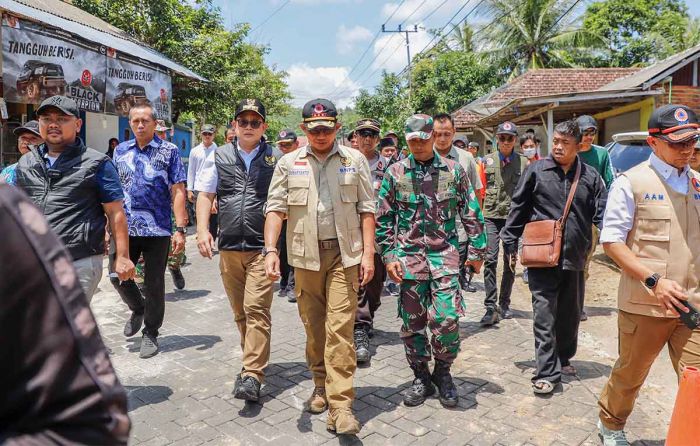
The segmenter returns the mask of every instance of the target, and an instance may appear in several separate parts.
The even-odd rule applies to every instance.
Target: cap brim
[[[670,133],[664,134],[658,134],[652,135],[673,143],[677,143],[689,141],[689,140],[698,138],[700,135],[700,131],[695,128],[682,128]]]
[[[503,130],[501,131],[496,133],[496,135],[504,134],[507,135],[517,136],[517,132],[512,130]]]
[[[49,105],[45,105],[38,108],[35,112],[35,113],[38,117],[40,115],[44,112],[50,109],[55,109],[64,114],[68,116],[78,117],[77,115],[61,107],[56,105],[51,104]]]
[[[295,139],[280,139],[275,142],[277,143],[292,143],[297,140]]]
[[[264,122],[266,120],[265,116],[264,116],[259,112],[255,110],[248,109],[244,109],[239,111],[235,114],[234,119],[235,119],[241,114],[247,112],[252,112],[256,114],[262,118]]]
[[[417,131],[419,132],[414,132],[406,133],[405,137],[407,141],[408,140],[419,139],[426,140],[431,138],[432,136],[432,132],[429,133],[421,131]]]
[[[332,120],[316,120],[312,121],[305,122],[306,129],[312,129],[318,127],[335,128],[336,124],[336,121]]]
[[[356,132],[360,130],[366,129],[374,131],[378,133],[380,132],[380,128],[376,126],[368,125],[362,125],[357,127],[353,130],[356,131]]]
[[[36,136],[41,137],[40,133],[39,132],[32,129],[30,129],[26,127],[18,127],[13,130],[13,135],[18,136],[19,136],[24,133],[30,133]]]

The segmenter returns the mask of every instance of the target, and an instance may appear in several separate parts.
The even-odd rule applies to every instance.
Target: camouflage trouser
[[[172,253],[173,245],[171,242],[169,249],[167,260],[167,265],[169,269],[180,269],[182,265],[186,262],[186,254],[184,248],[181,253],[175,255]],[[143,274],[144,260],[142,254],[136,265],[136,277],[138,281],[143,281],[144,276]],[[171,215],[172,230],[174,234],[176,228],[174,216]]]
[[[465,315],[465,306],[461,292],[458,274],[435,279],[422,281],[405,280],[400,284],[399,315],[403,323],[401,328],[400,335],[404,342],[406,354],[409,364],[414,365],[421,362],[428,362],[431,358],[431,348],[436,360],[452,363],[456,357],[459,350],[459,331],[458,318]],[[426,333],[426,325],[432,334],[430,342]]]

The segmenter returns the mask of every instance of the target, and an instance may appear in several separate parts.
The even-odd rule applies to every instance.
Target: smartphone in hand
[[[680,315],[680,319],[686,326],[692,330],[700,327],[700,312],[692,305],[686,301],[681,301],[681,305],[683,305],[689,309],[689,312],[685,312],[680,308],[676,307]]]

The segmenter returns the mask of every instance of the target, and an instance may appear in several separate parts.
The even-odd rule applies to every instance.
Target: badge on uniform
[[[493,158],[487,158],[486,160],[486,164],[489,166],[493,165],[494,163],[494,162]]]
[[[352,163],[350,159],[346,157],[341,157],[340,160],[341,165],[345,167],[347,167],[351,166]]]
[[[700,192],[700,180],[699,180],[696,178],[692,178],[691,181],[691,183],[695,191]]]
[[[276,158],[272,155],[268,155],[270,156],[265,156],[264,159],[265,163],[269,166],[274,166],[276,161]]]

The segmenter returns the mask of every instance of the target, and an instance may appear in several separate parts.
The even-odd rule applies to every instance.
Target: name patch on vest
[[[343,174],[350,173],[357,173],[357,169],[354,167],[340,167],[339,169],[339,173]]]
[[[643,200],[652,201],[661,201],[665,200],[665,198],[664,194],[660,193],[656,194],[657,193],[646,193],[643,199]]]
[[[289,176],[302,176],[309,175],[309,170],[305,169],[300,169],[294,168],[289,170]]]

